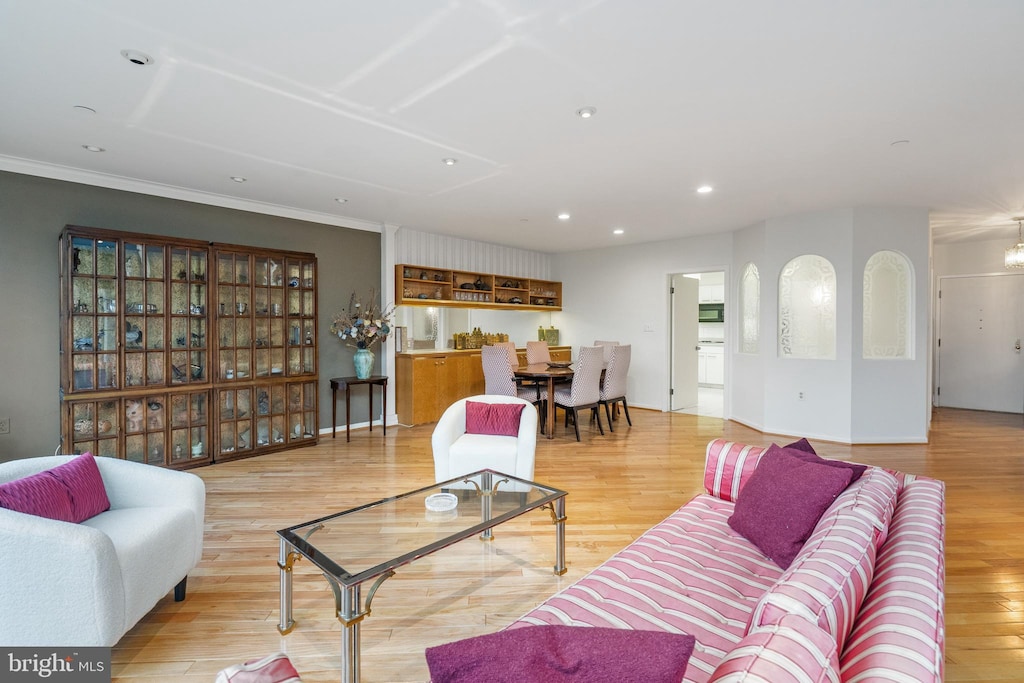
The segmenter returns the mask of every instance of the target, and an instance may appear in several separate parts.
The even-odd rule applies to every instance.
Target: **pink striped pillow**
[[[466,401],[466,433],[491,435],[518,436],[521,414],[525,405],[520,403],[490,403]]]

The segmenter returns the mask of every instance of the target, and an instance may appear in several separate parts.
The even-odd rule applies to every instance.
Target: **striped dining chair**
[[[522,387],[517,384],[509,354],[504,346],[491,345],[480,348],[485,382],[485,394],[490,395],[516,396],[536,405],[540,405],[542,401],[539,388],[534,386]]]
[[[555,388],[554,397],[547,397],[547,389],[541,390],[541,400],[554,400],[556,408],[561,408],[566,411],[567,420],[571,411],[577,441],[580,441],[579,424],[579,410],[591,409],[601,434],[604,434],[599,411],[600,391],[600,378],[604,363],[602,349],[596,346],[590,347],[582,346],[580,350],[571,383],[565,388]]]
[[[611,351],[600,392],[599,404],[604,405],[610,429],[614,432],[613,418],[611,406],[621,402],[625,416],[629,425],[632,426],[626,399],[627,379],[631,356],[631,345],[616,345],[610,347]]]

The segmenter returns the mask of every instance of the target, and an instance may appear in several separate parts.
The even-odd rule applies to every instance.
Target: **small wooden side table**
[[[369,400],[369,428],[372,433],[373,409],[373,385],[379,385],[382,389],[382,424],[384,433],[386,437],[386,420],[387,414],[386,410],[387,400],[386,396],[388,376],[373,376],[363,379],[353,376],[349,377],[330,378],[330,382],[332,393],[332,438],[336,438],[336,409],[337,393],[340,388],[345,389],[346,409],[346,442],[350,441],[350,390],[352,385],[368,384]]]

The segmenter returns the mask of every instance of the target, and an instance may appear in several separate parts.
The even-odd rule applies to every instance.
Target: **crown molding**
[[[299,220],[378,233],[382,232],[382,223],[312,211],[211,193],[120,176],[4,155],[0,155],[0,170],[88,185],[143,194]]]

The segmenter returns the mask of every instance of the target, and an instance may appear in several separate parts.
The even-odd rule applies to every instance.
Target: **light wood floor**
[[[333,598],[326,582],[308,562],[296,564],[294,612],[298,625],[288,637],[278,636],[277,529],[433,482],[429,425],[412,428],[352,432],[352,440],[324,438],[318,446],[193,470],[208,486],[204,560],[189,579],[187,600],[176,604],[169,595],[113,648],[114,681],[212,682],[216,672],[227,665],[279,650],[287,651],[306,681],[338,681],[340,624],[333,616]],[[766,446],[774,438],[721,419],[633,410],[634,425],[603,437],[585,430],[581,444],[565,433],[538,446],[535,480],[568,490],[567,575],[552,575],[554,540],[549,514],[537,511],[497,528],[493,544],[470,539],[403,568],[380,588],[362,630],[362,674],[365,682],[429,680],[423,653],[427,646],[497,630],[581,576],[701,491],[704,447],[717,436]],[[819,453],[943,479],[947,483],[946,614],[947,681],[1023,681],[1024,677],[1024,427],[1021,416],[944,409],[936,411],[929,445],[849,446],[814,442]]]

